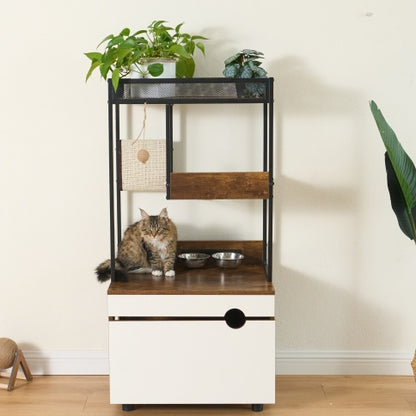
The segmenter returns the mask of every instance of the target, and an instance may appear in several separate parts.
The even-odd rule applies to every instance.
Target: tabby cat
[[[158,216],[150,216],[140,208],[142,219],[127,228],[122,239],[115,262],[116,281],[126,281],[128,272],[135,269],[142,268],[151,268],[152,275],[157,276],[175,277],[174,267],[176,256],[177,234],[176,226],[168,216],[167,210],[165,207]],[[108,280],[111,276],[111,264],[110,260],[106,260],[96,268],[97,279],[101,282]]]

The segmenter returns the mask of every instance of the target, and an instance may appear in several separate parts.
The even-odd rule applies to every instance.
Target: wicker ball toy
[[[150,157],[149,153],[146,149],[142,149],[138,151],[137,156],[138,160],[142,163],[145,164],[149,158]]]
[[[0,338],[0,369],[6,369],[12,366],[13,366],[14,361],[16,353],[18,349],[18,347],[16,343],[12,340],[8,338]]]

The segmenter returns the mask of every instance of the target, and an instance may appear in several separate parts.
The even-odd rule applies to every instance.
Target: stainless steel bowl
[[[205,266],[206,262],[210,256],[208,254],[204,253],[183,253],[178,255],[179,258],[184,259],[188,268],[201,268]]]
[[[242,260],[244,259],[244,255],[240,253],[236,252],[217,252],[212,255],[212,256],[216,261],[216,262],[219,267],[228,268],[234,268],[241,264]]]

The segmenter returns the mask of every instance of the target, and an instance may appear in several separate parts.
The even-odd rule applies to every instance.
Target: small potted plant
[[[227,78],[243,78],[247,79],[256,78],[264,78],[267,76],[267,72],[262,68],[260,59],[263,59],[264,55],[262,52],[250,49],[243,49],[243,50],[231,56],[224,61],[225,67],[222,74]],[[263,84],[247,83],[244,86],[243,92],[239,95],[253,97],[260,97],[264,95],[265,89]]]
[[[182,23],[173,28],[165,25],[166,21],[158,20],[152,22],[146,29],[137,31],[132,34],[130,28],[125,28],[117,35],[110,34],[104,38],[97,47],[98,48],[106,42],[104,52],[89,52],[84,54],[90,59],[91,64],[86,76],[87,81],[95,69],[99,68],[102,78],[106,79],[110,71],[113,87],[117,90],[119,79],[133,73],[135,75],[141,77],[151,76],[156,77],[166,74],[166,64],[169,59],[177,64],[174,73],[178,78],[194,76],[195,64],[193,57],[196,47],[205,55],[205,47],[201,41],[206,39],[205,37],[181,32]]]

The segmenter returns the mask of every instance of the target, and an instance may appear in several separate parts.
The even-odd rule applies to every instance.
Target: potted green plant
[[[131,33],[130,28],[125,28],[117,35],[110,34],[101,41],[97,48],[105,44],[104,52],[89,52],[84,54],[90,59],[91,64],[86,76],[87,81],[97,67],[102,77],[106,79],[110,71],[113,87],[117,90],[119,79],[132,73],[144,77],[149,75],[155,77],[161,76],[165,71],[166,60],[173,60],[176,64],[175,74],[178,78],[194,76],[195,64],[193,57],[194,52],[198,48],[205,56],[205,47],[201,41],[206,39],[205,37],[181,32],[182,22],[174,28],[165,25],[166,21],[162,20],[155,20],[145,29]]]
[[[400,228],[404,234],[416,243],[416,169],[412,160],[407,154],[398,140],[395,133],[386,121],[382,113],[379,109],[374,101],[370,101],[370,107],[386,149],[385,156],[385,161],[388,187],[391,201],[392,208],[396,215],[398,222]],[[411,364],[416,381],[416,350]]]
[[[266,69],[262,68],[260,59],[263,59],[264,55],[262,52],[250,49],[244,49],[239,52],[231,56],[224,61],[225,67],[222,74],[227,78],[242,78],[246,79],[257,78],[265,78],[267,75]],[[260,97],[264,95],[265,88],[263,84],[251,83],[245,83],[243,91],[240,95],[252,97]],[[238,87],[241,84],[237,84]]]

